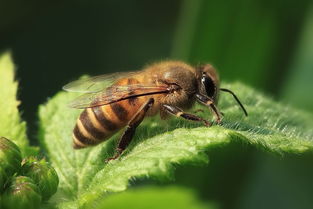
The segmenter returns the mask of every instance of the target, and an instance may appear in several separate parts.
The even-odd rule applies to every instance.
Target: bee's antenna
[[[238,98],[231,90],[223,88],[220,88],[221,91],[227,92],[231,94],[232,94],[232,95],[237,102],[239,104],[243,111],[246,117],[247,115],[248,117],[248,114],[246,110]]]

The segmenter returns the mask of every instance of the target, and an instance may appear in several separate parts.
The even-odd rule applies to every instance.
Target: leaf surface
[[[251,88],[239,83],[226,84],[222,86],[231,89],[237,94],[249,112],[249,116],[245,117],[243,113],[230,95],[222,94],[220,98],[219,108],[225,115],[221,126],[215,125],[210,128],[174,117],[162,123],[158,116],[146,120],[139,126],[133,141],[120,159],[104,163],[104,160],[114,153],[114,148],[120,134],[115,135],[109,140],[95,147],[78,150],[73,150],[71,137],[73,128],[80,111],[68,108],[66,104],[78,94],[59,93],[46,104],[40,107],[40,139],[50,157],[51,162],[59,174],[60,184],[58,194],[55,198],[61,208],[83,207],[100,198],[108,192],[117,192],[125,190],[131,182],[139,178],[152,178],[160,180],[172,179],[175,166],[182,164],[198,165],[207,163],[209,150],[216,146],[222,147],[233,141],[250,144],[262,149],[279,154],[294,153],[299,154],[313,150],[312,115],[292,108],[284,104],[277,103]],[[205,111],[197,114],[206,118],[212,118],[210,111],[206,111],[205,107],[196,105],[195,109],[201,108]],[[62,201],[58,200],[58,196],[62,197]]]
[[[182,187],[173,186],[163,187],[150,186],[148,187],[143,187],[131,189],[126,192],[108,195],[107,197],[100,201],[95,204],[94,208],[101,209],[105,208],[116,209],[125,209],[123,208],[132,209],[145,209],[147,208],[152,209],[169,208],[173,209],[177,208],[182,209],[213,209],[218,208],[213,204],[203,203],[198,199],[193,191]]]
[[[14,72],[15,68],[13,63],[11,57],[10,53],[5,53],[0,56],[0,109],[0,135],[9,139],[13,141],[18,145],[22,152],[23,156],[33,154],[35,153],[35,150],[29,146],[26,134],[26,122],[21,120],[20,115],[18,111],[18,107],[20,103],[17,99],[17,93],[18,83],[14,79]]]

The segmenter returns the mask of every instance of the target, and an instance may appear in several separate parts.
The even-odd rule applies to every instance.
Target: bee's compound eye
[[[216,90],[216,86],[213,81],[210,77],[204,74],[203,75],[201,81],[205,88],[207,95],[212,98],[215,94]]]
[[[205,83],[205,77],[202,77],[201,81],[204,86]]]

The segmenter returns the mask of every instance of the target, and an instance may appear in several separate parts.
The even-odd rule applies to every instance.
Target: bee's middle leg
[[[211,123],[208,121],[198,116],[191,114],[183,112],[183,110],[177,107],[165,104],[164,103],[163,107],[165,111],[169,113],[178,117],[181,117],[187,120],[190,120],[198,122],[202,122],[207,126],[211,126]]]
[[[116,154],[112,157],[107,159],[106,162],[110,161],[111,160],[117,159],[127,147],[130,143],[135,133],[136,129],[143,120],[145,116],[147,111],[150,109],[154,102],[154,98],[150,98],[139,110],[130,121],[127,126],[125,131],[121,137],[116,150]]]

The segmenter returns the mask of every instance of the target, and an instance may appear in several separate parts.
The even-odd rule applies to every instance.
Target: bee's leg
[[[195,113],[202,112],[203,114],[204,110],[202,109],[197,109],[193,111]],[[224,116],[224,113],[222,112],[220,112],[221,116]]]
[[[206,106],[210,107],[213,112],[215,115],[217,119],[218,120],[216,120],[218,124],[222,122],[221,121],[222,115],[214,103],[213,99],[205,95],[200,94],[196,94],[197,101]]]
[[[197,109],[193,111],[194,113],[203,112],[205,111],[202,109]]]
[[[143,120],[147,111],[150,109],[154,102],[154,98],[150,98],[139,110],[130,121],[127,126],[125,131],[121,137],[116,150],[117,153],[112,157],[107,159],[106,162],[113,160],[118,158],[126,148],[128,146],[132,139],[136,129]]]
[[[208,121],[198,116],[191,114],[183,112],[183,110],[177,107],[164,104],[163,107],[165,111],[169,113],[178,117],[181,117],[185,119],[199,122],[203,122],[206,126],[211,126],[211,123]]]

